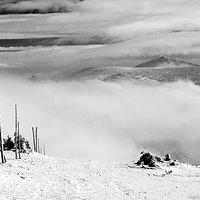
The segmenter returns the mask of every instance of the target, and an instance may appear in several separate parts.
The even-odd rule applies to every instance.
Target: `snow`
[[[182,200],[187,199],[200,199],[200,167],[183,164],[172,167],[164,166],[157,169],[145,169],[137,167],[132,162],[106,161],[76,160],[67,160],[45,156],[35,153],[27,154],[23,154],[21,160],[15,160],[13,152],[6,152],[7,162],[6,164],[0,166],[0,200],[74,200],[105,200],[152,199],[178,199]],[[165,171],[173,170],[171,174],[167,175]]]

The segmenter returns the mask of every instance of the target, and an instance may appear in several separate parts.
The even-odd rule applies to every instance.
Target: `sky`
[[[31,0],[27,1],[20,1],[15,4],[6,3],[9,1],[3,1],[4,7],[6,6],[13,10],[17,9],[25,11],[31,7],[36,7],[47,10],[52,7],[52,12],[56,12],[58,8],[63,7],[62,13],[53,13],[40,15],[26,15],[22,14],[16,15],[0,15],[0,39],[25,38],[31,38],[58,37],[63,38],[56,43],[59,44],[66,43],[62,51],[71,52],[71,46],[67,41],[76,41],[72,52],[76,51],[76,56],[82,58],[90,59],[91,58],[101,59],[114,58],[147,58],[164,54],[176,56],[181,56],[185,58],[199,58],[199,47],[200,43],[199,38],[200,23],[199,19],[200,15],[199,13],[200,3],[198,0],[168,0],[164,1],[154,0],[144,0],[140,1],[132,0],[86,0],[81,2],[73,0],[44,0],[40,1],[36,0]],[[70,12],[65,11],[69,7],[73,7]],[[81,50],[84,45],[86,50]],[[88,46],[93,47],[92,51]]]

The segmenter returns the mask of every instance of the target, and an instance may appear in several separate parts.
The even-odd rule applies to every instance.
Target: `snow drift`
[[[21,131],[24,136],[31,139],[31,126],[39,126],[39,135],[41,139],[41,144],[45,144],[49,155],[70,158],[117,159],[136,159],[140,150],[149,150],[155,153],[164,155],[169,152],[175,159],[196,164],[200,162],[200,139],[199,135],[200,129],[200,88],[192,83],[188,82],[179,82],[152,86],[127,82],[113,83],[103,82],[95,80],[82,82],[74,82],[76,81],[58,83],[52,82],[33,83],[16,79],[12,79],[1,77],[0,84],[1,101],[0,106],[1,119],[4,137],[13,134],[14,127],[13,116],[13,105],[17,102],[19,109],[19,119],[21,123]]]
[[[80,199],[89,199],[94,200],[98,199],[105,200],[118,200],[145,199],[153,200],[168,199],[197,199],[200,194],[199,188],[200,186],[199,180],[200,168],[184,164],[181,164],[175,167],[164,166],[157,169],[140,169],[132,164],[133,162],[94,161],[88,160],[72,160],[55,158],[41,155],[36,153],[27,155],[27,154],[22,155],[22,160],[17,160],[13,159],[13,153],[6,152],[6,156],[9,161],[5,164],[0,166],[0,199],[12,200],[14,199],[45,200],[49,199],[53,200]]]

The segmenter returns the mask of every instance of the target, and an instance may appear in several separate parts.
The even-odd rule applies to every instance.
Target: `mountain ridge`
[[[200,84],[200,65],[192,63],[171,57],[161,56],[161,57],[147,61],[135,66],[129,67],[112,67],[114,66],[106,67],[87,67],[79,69],[65,71],[42,75],[43,76],[33,76],[31,80],[46,80],[59,81],[80,80],[89,80],[98,79],[102,81],[108,81],[129,80],[133,80],[152,83],[152,81],[161,82],[171,82],[179,80],[190,80],[196,84]]]

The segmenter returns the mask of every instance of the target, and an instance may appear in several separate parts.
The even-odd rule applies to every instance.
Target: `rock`
[[[169,164],[171,166],[175,166],[176,164],[174,161]]]
[[[165,157],[165,159],[163,160],[167,161],[171,161],[171,159],[170,154],[166,154]]]
[[[156,165],[155,164],[156,160],[154,156],[149,153],[143,153],[139,160],[136,164],[138,165],[145,164],[143,165],[148,165],[150,167],[155,167]]]
[[[156,156],[155,157],[156,161],[158,162],[162,162],[163,164],[163,161],[160,157]]]
[[[169,175],[174,171],[170,170],[165,170],[165,172],[168,176]]]

